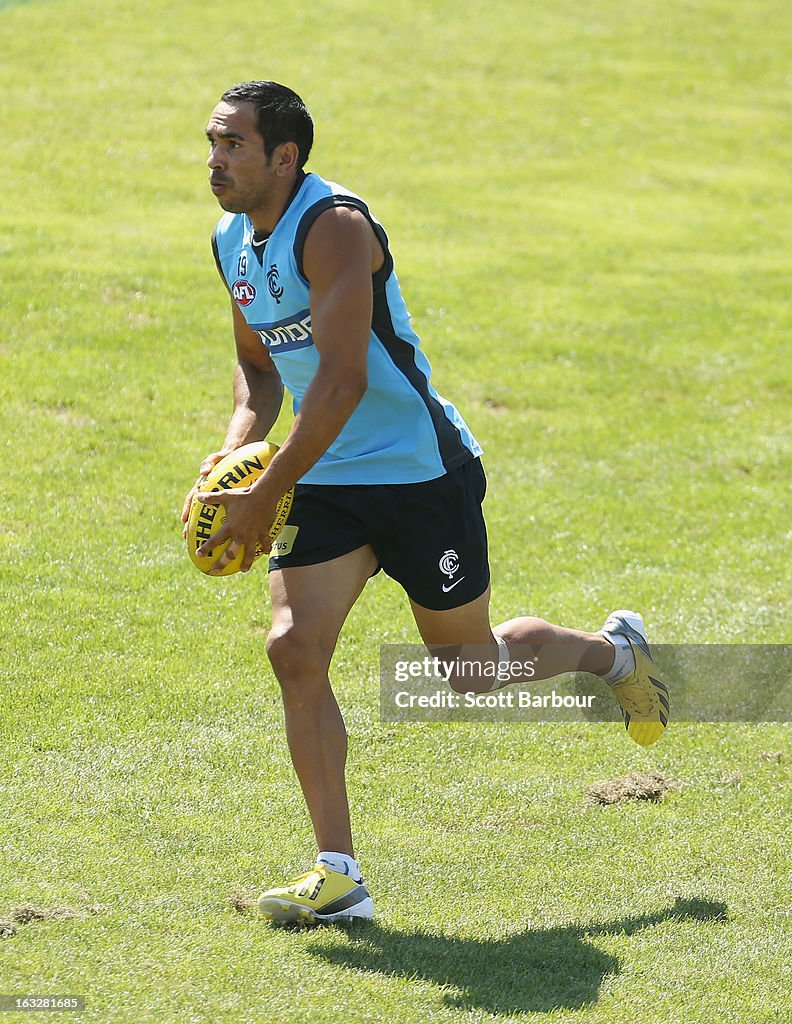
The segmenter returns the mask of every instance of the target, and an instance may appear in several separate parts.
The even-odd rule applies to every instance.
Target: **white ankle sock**
[[[343,874],[350,875],[354,880],[359,880],[362,878],[358,861],[352,857],[343,853],[331,851],[319,851],[317,858],[317,863],[324,863],[331,869]]]
[[[499,677],[505,666],[510,665],[510,658],[508,646],[505,640],[497,634],[493,634],[498,647],[498,671],[489,692],[502,688],[512,681],[510,678],[505,681]]]
[[[603,676],[604,680],[609,683],[614,683],[618,682],[635,669],[635,657],[629,642],[626,637],[620,634],[614,634],[604,633],[605,638],[613,645],[615,654],[613,667]]]

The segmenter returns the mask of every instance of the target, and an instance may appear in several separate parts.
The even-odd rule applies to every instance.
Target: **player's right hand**
[[[181,518],[184,525],[183,530],[183,537],[187,538],[187,529],[186,524],[189,517],[189,513],[193,498],[197,489],[202,482],[209,474],[214,466],[234,449],[229,449],[212,453],[206,456],[202,462],[199,469],[199,476],[195,483],[187,495],[184,501]]]

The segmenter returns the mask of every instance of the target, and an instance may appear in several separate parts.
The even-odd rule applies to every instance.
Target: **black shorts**
[[[411,484],[363,485],[329,485],[297,484],[287,523],[273,545],[269,566],[270,570],[323,563],[370,543],[379,561],[379,567],[398,582],[416,604],[435,610],[444,610],[461,606],[480,596],[489,585],[488,544],[481,506],[486,490],[486,478],[479,459],[475,458],[435,480]]]

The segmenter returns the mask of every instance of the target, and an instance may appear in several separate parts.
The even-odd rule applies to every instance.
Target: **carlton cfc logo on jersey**
[[[253,302],[256,296],[256,289],[251,283],[245,280],[237,280],[232,287],[232,295],[240,307],[244,307]]]
[[[284,288],[279,282],[279,271],[277,265],[273,263],[267,271],[267,281],[268,289],[271,295],[279,305],[284,292]]]

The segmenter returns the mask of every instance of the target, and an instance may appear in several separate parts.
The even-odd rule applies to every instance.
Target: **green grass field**
[[[639,607],[658,642],[790,642],[789,423],[790,395],[790,6],[779,1],[541,3],[500,0],[474,7],[437,0],[386,5],[327,0],[285,7],[59,1],[0,4],[4,195],[0,210],[0,388],[4,479],[0,495],[3,690],[0,702],[0,994],[84,994],[87,1008],[64,1019],[89,1022],[573,1022],[577,1024],[763,1024],[791,1020],[789,725],[679,723],[650,751],[633,746],[617,725],[383,724],[378,707],[379,643],[417,641],[405,598],[392,582],[377,576],[354,611],[338,650],[334,679],[350,733],[350,786],[358,849],[379,908],[376,926],[308,931],[271,930],[248,905],[260,889],[307,867],[314,847],[282,734],[279,694],[262,651],[269,615],[264,569],[228,581],[203,578],[188,564],[177,515],[202,455],[218,447],[229,411],[233,356],[226,301],[208,247],[218,209],[206,186],[204,124],[220,92],[235,81],[266,76],[295,86],[313,111],[319,134],[310,167],[364,195],[389,231],[403,287],[442,391],[456,402],[485,446],[496,621],[521,612],[595,629],[613,607]],[[593,806],[584,793],[591,782],[644,770],[662,770],[676,785],[664,801]]]

